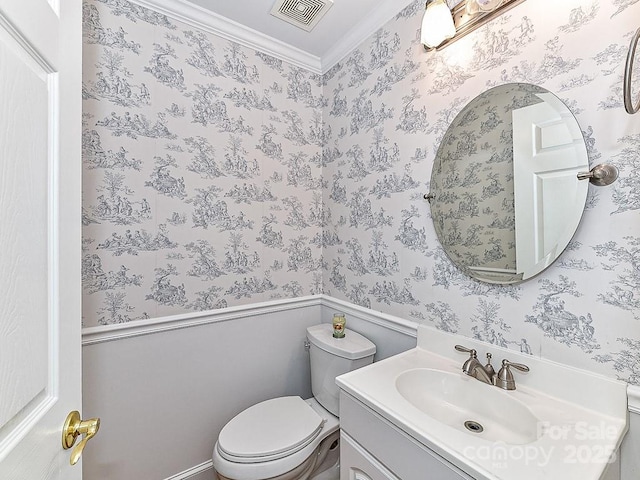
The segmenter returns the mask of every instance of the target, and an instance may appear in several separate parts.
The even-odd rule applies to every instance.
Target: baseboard
[[[183,471],[165,479],[166,480],[185,480],[190,479],[200,474],[209,470],[213,470],[213,464],[211,459],[207,461]]]

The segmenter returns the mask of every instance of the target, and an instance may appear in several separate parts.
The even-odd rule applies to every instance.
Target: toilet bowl
[[[242,412],[226,425],[221,432],[213,452],[213,461],[219,479],[241,480],[274,479],[284,480],[309,478],[332,448],[336,449],[339,436],[339,422],[337,418],[322,407],[314,398],[303,400],[299,397],[280,397],[259,403]],[[249,429],[252,433],[246,434]]]
[[[213,449],[213,464],[219,480],[305,480],[310,479],[329,480],[338,478],[339,443],[338,395],[339,391],[335,381],[336,376],[372,362],[376,346],[358,333],[350,331],[344,338],[338,339],[332,337],[333,330],[330,324],[322,324],[307,328],[307,337],[310,347],[310,357],[313,398],[305,400],[297,396],[280,397],[267,400],[254,405],[239,413],[224,426]]]

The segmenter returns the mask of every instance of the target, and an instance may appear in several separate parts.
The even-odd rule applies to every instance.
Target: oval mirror
[[[513,83],[495,87],[481,94],[462,109],[445,133],[435,159],[431,179],[430,205],[437,237],[450,259],[471,277],[488,283],[509,284],[518,283],[537,275],[554,262],[569,243],[578,225],[586,202],[589,181],[577,180],[577,173],[589,170],[587,150],[579,125],[573,115],[560,99],[545,89],[531,84]]]

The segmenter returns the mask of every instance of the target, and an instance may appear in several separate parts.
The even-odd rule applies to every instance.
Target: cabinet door
[[[417,441],[366,406],[348,394],[341,392],[340,403],[340,421],[342,438],[348,438],[374,460],[393,476],[374,477],[371,473],[370,478],[399,478],[403,480],[474,480],[472,476],[467,474],[451,463]],[[345,473],[340,480],[355,480],[359,478]]]
[[[352,439],[349,435],[341,431],[340,454],[340,480],[400,480],[392,473]]]

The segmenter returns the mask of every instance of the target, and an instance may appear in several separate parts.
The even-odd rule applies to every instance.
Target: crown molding
[[[249,28],[206,9],[183,0],[129,0],[133,3],[166,15],[171,18],[255,50],[262,52],[284,61],[318,74],[323,73],[320,58],[283,42]]]
[[[382,1],[373,9],[367,12],[363,20],[340,39],[336,43],[323,57],[316,56],[274,38],[266,35],[185,0],[129,0],[134,3],[166,15],[171,18],[255,50],[265,53],[279,59],[317,74],[323,74],[344,58],[375,32],[383,26],[414,0],[390,0]]]
[[[405,8],[415,0],[389,0],[382,1],[373,9],[367,12],[365,18],[339,40],[321,59],[322,72],[326,73],[372,35],[397,15]]]

